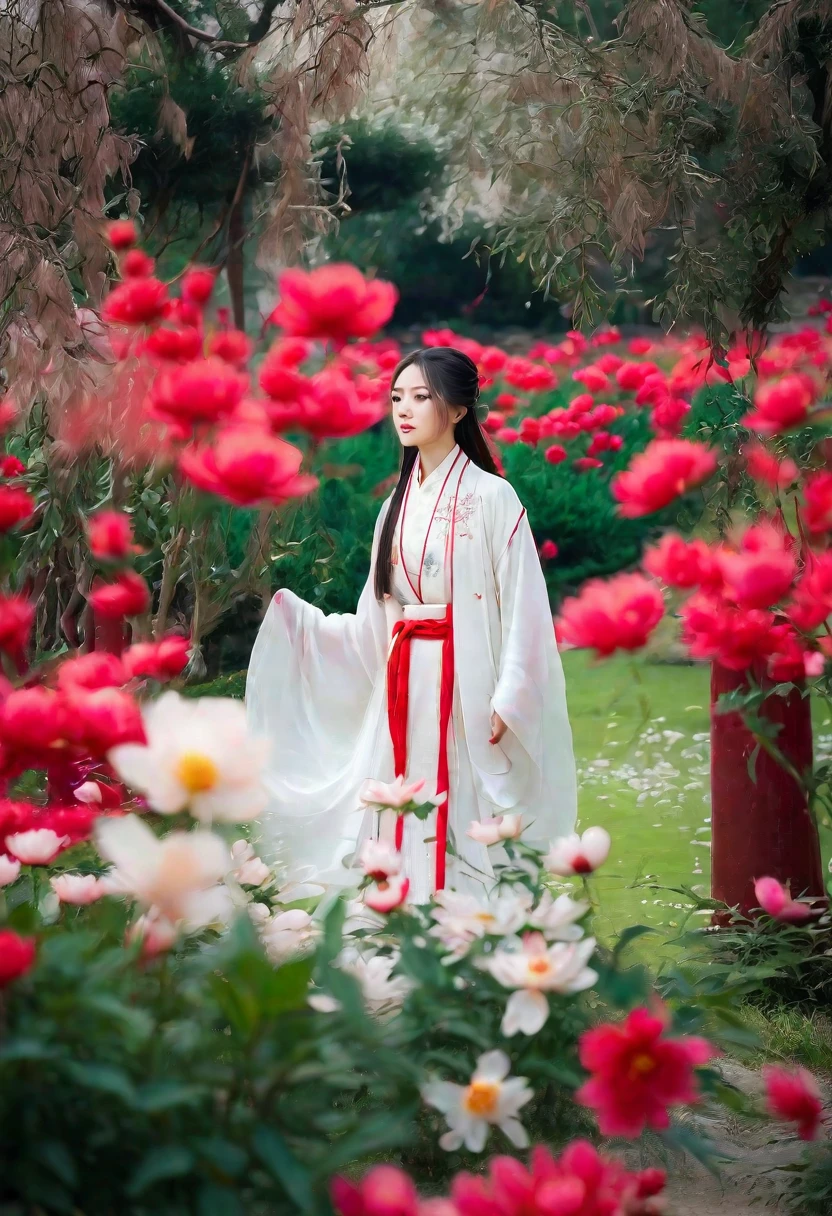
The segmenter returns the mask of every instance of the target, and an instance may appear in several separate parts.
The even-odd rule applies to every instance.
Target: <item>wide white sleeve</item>
[[[492,708],[501,717],[539,771],[540,778],[533,804],[528,809],[530,825],[525,837],[536,844],[573,831],[577,812],[576,776],[564,678],[547,591],[534,539],[525,513],[513,492],[495,529],[495,574],[501,621],[501,652]]]
[[[292,861],[323,875],[337,866],[354,845],[363,812],[358,801],[359,786],[369,774],[388,644],[386,612],[374,594],[373,581],[378,542],[385,511],[383,507],[376,524],[369,576],[354,614],[326,614],[285,589],[277,592],[270,605],[253,647],[246,684],[246,705],[250,734],[269,740],[271,750],[265,779],[271,802],[261,819],[261,836],[273,853],[285,849]]]

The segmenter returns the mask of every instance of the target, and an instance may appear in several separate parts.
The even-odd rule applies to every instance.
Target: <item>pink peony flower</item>
[[[364,891],[364,904],[375,912],[387,913],[404,904],[409,890],[409,880],[400,875],[396,875],[378,881]]]
[[[472,839],[487,846],[493,845],[505,840],[519,838],[523,830],[523,822],[522,815],[516,814],[506,814],[495,818],[471,822],[466,833]]]
[[[19,875],[21,866],[20,861],[11,858],[5,854],[0,854],[0,888],[9,885],[15,881]]]
[[[50,828],[34,828],[26,831],[12,834],[6,837],[5,844],[9,853],[24,865],[48,865],[69,842],[69,837],[59,835]]]
[[[704,1064],[717,1053],[713,1045],[703,1038],[688,1036],[676,1038],[665,1037],[666,1021],[644,1008],[632,1011],[623,1023],[603,1025],[585,1032],[580,1038],[580,1061],[592,1076],[576,1093],[577,1101],[595,1110],[602,1135],[636,1137],[647,1127],[662,1129],[669,1125],[668,1107],[697,1101],[699,1094],[694,1067]]]
[[[423,789],[426,781],[422,779],[408,783],[401,777],[396,777],[392,783],[387,783],[369,780],[365,782],[360,795],[361,802],[368,805],[399,809],[413,801],[417,801],[416,797]],[[444,800],[444,796],[440,799],[430,799],[439,803]],[[428,801],[428,799],[423,799],[419,801]]]
[[[284,270],[279,279],[280,302],[267,320],[282,328],[287,335],[328,340],[342,346],[349,337],[371,337],[391,318],[399,293],[393,284],[380,280],[368,280],[353,265],[332,263],[307,272],[299,269]]]
[[[775,1065],[763,1067],[762,1073],[766,1091],[768,1112],[774,1117],[787,1122],[796,1122],[799,1139],[812,1140],[816,1138],[820,1128],[823,1105],[820,1090],[812,1074],[802,1068],[788,1069]]]
[[[581,836],[575,833],[554,840],[544,860],[545,867],[552,873],[562,876],[593,873],[607,858],[611,844],[610,834],[604,829],[598,826],[587,828]]]
[[[334,1209],[342,1216],[416,1216],[419,1209],[419,1198],[413,1183],[405,1172],[391,1165],[376,1165],[357,1184],[339,1176],[333,1177],[330,1188]]]
[[[813,916],[811,907],[794,900],[787,889],[773,877],[763,877],[755,881],[755,896],[762,910],[772,917],[785,923],[800,923]]]
[[[81,906],[91,904],[100,898],[106,893],[97,877],[93,875],[84,875],[65,873],[51,877],[50,883],[59,900],[63,903]]]
[[[400,872],[402,861],[401,853],[388,843],[378,840],[368,839],[364,843],[359,856],[359,862],[365,874],[371,878],[377,883],[381,882]]]

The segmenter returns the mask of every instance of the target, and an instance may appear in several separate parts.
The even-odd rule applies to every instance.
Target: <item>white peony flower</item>
[[[4,854],[0,854],[0,887],[6,886],[14,882],[19,875],[21,867],[20,861],[12,858]]]
[[[106,889],[95,875],[85,875],[64,873],[51,877],[50,883],[56,896],[63,903],[81,906],[90,904],[96,901],[106,893]]]
[[[523,829],[523,819],[521,814],[506,814],[495,818],[478,821],[472,821],[467,830],[467,835],[474,840],[487,846],[491,846],[508,839],[516,839],[521,836]]]
[[[277,964],[282,963],[292,956],[304,952],[312,947],[319,931],[308,912],[299,909],[290,909],[283,911],[279,911],[259,925],[259,931],[266,951],[271,961]]]
[[[441,1081],[430,1082],[422,1088],[423,1101],[444,1113],[450,1130],[439,1139],[440,1147],[447,1151],[454,1151],[464,1146],[473,1152],[482,1152],[492,1126],[497,1126],[516,1148],[526,1148],[529,1142],[528,1136],[517,1116],[518,1112],[534,1096],[524,1077],[509,1077],[510,1061],[505,1052],[494,1050],[479,1056],[476,1069],[467,1086]]]
[[[352,975],[359,981],[364,999],[369,1011],[377,1016],[389,1014],[398,1009],[413,987],[412,983],[406,976],[391,976],[399,958],[397,951],[387,955],[375,954],[368,956],[348,947],[339,956],[338,964],[341,969]]]
[[[60,836],[51,829],[38,828],[8,835],[5,840],[5,845],[9,853],[23,864],[34,865],[45,865],[52,861],[69,841],[69,836]]]
[[[604,829],[598,826],[587,828],[581,837],[575,833],[568,836],[559,838],[552,842],[550,849],[544,860],[545,867],[552,873],[562,876],[592,873],[605,861],[610,851],[611,841],[610,834]]]
[[[544,993],[550,991],[565,994],[577,993],[591,986],[597,979],[597,973],[586,966],[596,944],[593,938],[571,943],[557,942],[549,947],[541,933],[530,933],[525,936],[520,950],[497,949],[493,954],[482,959],[481,964],[504,987],[519,989],[509,998],[501,1027],[502,1033],[508,1038],[519,1031],[528,1035],[537,1034],[549,1016],[549,1005]]]
[[[160,839],[135,814],[123,817],[100,819],[96,825],[96,842],[101,856],[115,865],[105,879],[109,893],[129,895],[173,924],[184,923],[189,929],[225,921],[232,909],[230,893],[222,882],[230,867],[230,858],[224,842],[210,831],[173,832]]]
[[[345,907],[346,917],[343,928],[344,936],[349,936],[357,932],[366,931],[374,933],[385,928],[386,921],[384,916],[374,912],[359,898],[354,898],[347,901]]]
[[[587,901],[574,901],[566,892],[554,899],[549,891],[545,891],[538,905],[528,917],[528,924],[540,930],[548,940],[567,941],[575,941],[583,937],[584,929],[577,923],[591,907]]]
[[[144,708],[143,714],[147,745],[125,744],[112,749],[107,756],[121,779],[145,796],[152,809],[166,815],[188,809],[199,821],[238,822],[253,820],[264,808],[268,799],[261,778],[268,748],[264,741],[251,738],[247,732],[245,709],[241,702],[228,698],[187,699],[170,690]]]
[[[386,879],[400,872],[402,861],[401,853],[392,845],[380,840],[366,839],[359,854],[358,861],[365,875],[371,876],[376,882]]]
[[[438,938],[450,954],[449,962],[463,958],[473,940],[489,935],[505,936],[518,932],[527,921],[532,904],[532,896],[525,888],[517,887],[490,894],[483,902],[475,896],[447,889],[438,892],[434,898],[435,906],[431,913],[436,923],[430,930],[431,935]]]

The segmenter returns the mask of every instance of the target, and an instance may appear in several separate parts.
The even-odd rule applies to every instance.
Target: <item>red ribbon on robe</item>
[[[435,889],[444,889],[446,864],[449,781],[448,734],[453,703],[454,681],[454,656],[452,606],[448,604],[444,618],[403,619],[393,626],[392,644],[387,667],[388,722],[393,748],[395,776],[405,778],[407,765],[407,737],[411,643],[414,638],[442,641],[440,700],[439,746],[436,793],[447,795],[437,811]],[[396,847],[401,851],[404,829],[404,815],[399,815],[396,826]]]

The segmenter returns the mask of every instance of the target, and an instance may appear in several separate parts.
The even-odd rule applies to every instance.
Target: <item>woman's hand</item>
[[[491,745],[499,743],[507,730],[507,725],[496,712],[491,715],[491,725],[492,735],[489,741]]]

